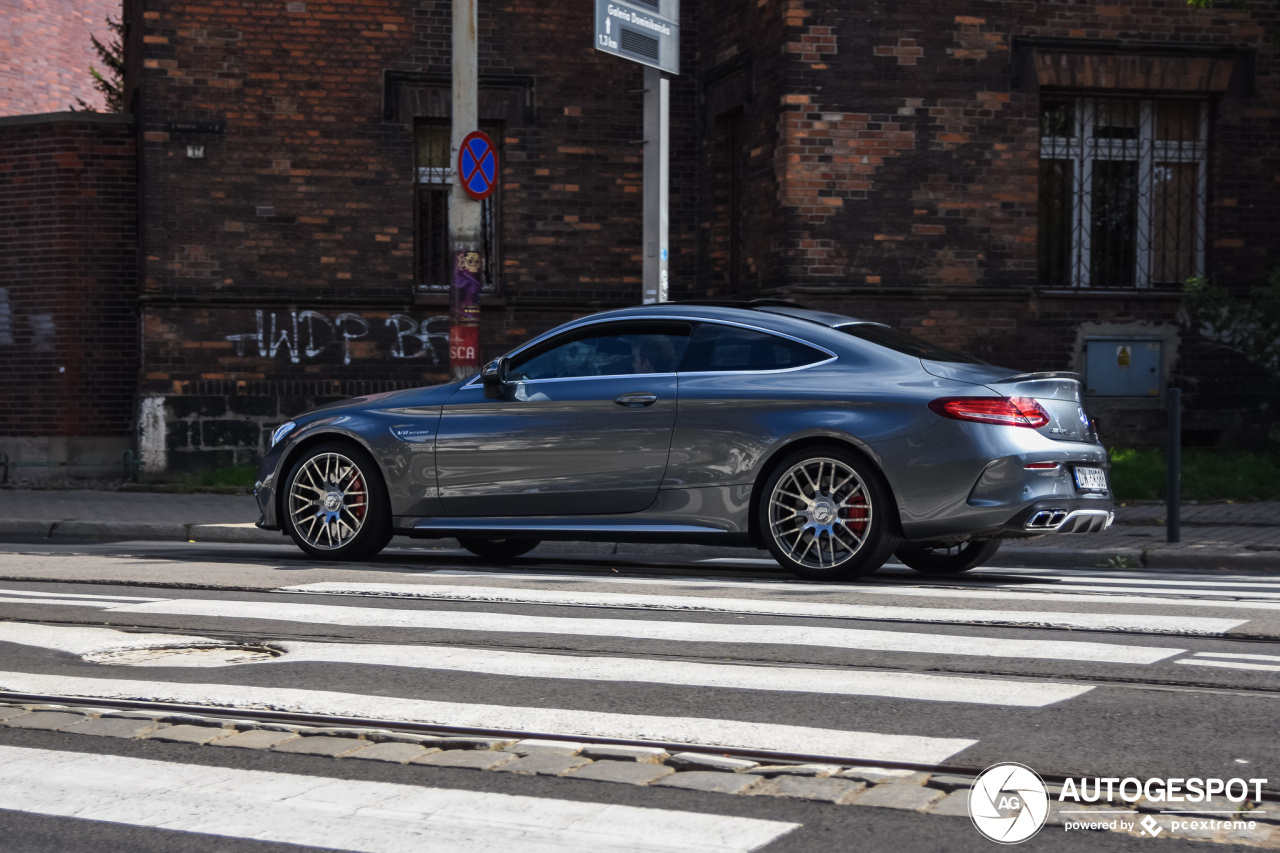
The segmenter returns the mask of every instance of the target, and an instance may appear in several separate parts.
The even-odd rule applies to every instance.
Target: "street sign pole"
[[[466,192],[458,164],[460,152],[469,135],[477,129],[478,109],[477,0],[453,0],[451,157],[454,172],[448,203],[448,215],[452,261],[450,295],[450,371],[453,379],[463,378],[477,370],[479,357],[479,327],[480,323],[479,284],[482,280],[485,260],[482,255],[481,236],[481,203]]]
[[[669,265],[669,122],[670,82],[659,68],[645,66],[644,115],[643,222],[643,300],[645,304],[669,301]]]
[[[679,0],[596,0],[594,44],[596,49],[644,65],[644,117],[642,268],[642,300],[645,304],[669,301],[669,202],[669,138],[670,82],[667,74],[679,74]]]

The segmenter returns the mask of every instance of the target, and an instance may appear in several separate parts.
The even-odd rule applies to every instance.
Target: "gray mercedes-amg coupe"
[[[676,542],[764,547],[787,569],[805,578],[835,581],[874,572],[892,555],[923,573],[958,573],[988,561],[1004,538],[1101,531],[1113,521],[1107,455],[1083,406],[1079,377],[1069,373],[1020,373],[984,363],[878,324],[766,300],[747,303],[663,303],[600,313],[561,325],[488,364],[479,375],[454,383],[351,399],[298,416],[276,430],[255,490],[265,529],[283,529],[303,551],[315,558],[358,559],[376,555],[396,534],[422,538],[456,537],[470,551],[489,558],[517,558],[544,540]]]

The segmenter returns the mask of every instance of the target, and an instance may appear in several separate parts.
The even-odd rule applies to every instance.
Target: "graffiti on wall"
[[[335,347],[340,351],[344,365],[352,363],[354,342],[374,342],[396,359],[427,359],[434,365],[447,361],[450,319],[447,315],[431,316],[418,321],[406,314],[370,316],[354,313],[342,313],[332,317],[313,310],[278,312],[256,310],[256,330],[224,336],[226,340],[235,343],[237,356],[275,357],[284,353],[292,363],[318,358]]]
[[[57,334],[57,327],[52,312],[27,316],[27,324],[30,329],[30,338],[28,344],[31,350],[38,353],[54,353]],[[0,288],[0,346],[14,346],[16,342],[16,319],[10,301],[9,288]]]

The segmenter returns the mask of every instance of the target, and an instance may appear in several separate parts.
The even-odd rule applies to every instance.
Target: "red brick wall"
[[[102,96],[94,89],[89,70],[91,64],[102,71],[102,64],[91,44],[92,34],[105,44],[111,35],[104,22],[109,15],[118,18],[121,10],[121,0],[0,0],[0,83],[0,116],[54,112],[72,109],[78,97],[96,109],[103,109]]]
[[[844,288],[862,285],[952,289],[1036,286],[1036,227],[1039,94],[1013,88],[1010,70],[1012,40],[1020,36],[1122,40],[1130,44],[1173,43],[1188,47],[1248,46],[1257,48],[1257,89],[1250,97],[1228,94],[1217,101],[1212,137],[1216,157],[1210,239],[1212,271],[1255,281],[1267,265],[1279,262],[1274,238],[1280,214],[1280,184],[1275,181],[1280,133],[1280,52],[1266,33],[1280,27],[1280,7],[1259,3],[1250,11],[1188,9],[1184,0],[1158,0],[1143,4],[980,2],[842,4],[812,0],[790,0],[786,7],[764,6],[765,13],[782,17],[790,86],[780,99],[775,167],[780,185],[777,200],[786,208],[794,260],[786,278],[791,285]]]
[[[136,297],[136,152],[131,119],[122,116],[56,114],[0,119],[0,304],[0,436],[125,436],[130,432],[137,381],[138,328],[134,308]]]
[[[993,359],[1026,368],[1073,367],[1081,324],[1176,324],[1178,300],[1040,295],[1036,267],[1038,95],[1014,88],[1009,67],[1013,39],[1023,35],[1257,47],[1257,93],[1223,97],[1215,109],[1210,270],[1244,286],[1277,262],[1280,80],[1275,44],[1264,36],[1280,24],[1275,4],[1256,4],[1249,12],[1188,10],[1183,0],[1120,5],[1000,0],[852,4],[835,0],[693,0],[683,4],[684,72],[673,84],[672,295],[725,295],[726,221],[742,221],[741,295],[784,293],[806,302],[891,323]],[[275,394],[284,400],[443,379],[439,354],[427,346],[408,354],[400,331],[442,312],[442,299],[414,295],[413,116],[443,116],[411,98],[387,97],[386,72],[449,80],[449,0],[228,1],[217,5],[131,0],[145,127],[144,394]],[[480,9],[481,75],[527,83],[528,116],[508,116],[502,144],[502,293],[483,308],[483,356],[493,355],[574,315],[637,301],[640,286],[641,70],[591,49],[589,1],[485,0]],[[742,187],[736,210],[726,208],[715,119],[740,111]],[[370,331],[338,345],[338,316],[354,316]],[[330,335],[312,356],[292,324],[310,310],[304,333]],[[222,122],[215,132],[180,130],[175,122]],[[268,344],[251,342],[261,310]],[[187,157],[190,145],[203,146],[203,159]]]
[[[178,383],[219,376],[233,381],[305,372],[282,356],[252,361],[227,357],[220,340],[243,331],[242,309],[259,306],[269,313],[312,307],[324,311],[424,317],[440,313],[442,298],[414,296],[413,115],[384,116],[385,71],[449,77],[449,0],[263,4],[234,0],[219,6],[177,3],[137,8],[143,51],[140,74],[145,118],[146,247],[143,290],[150,312],[176,312],[202,331],[179,343],[192,351],[178,360],[145,326],[147,392],[164,393]],[[592,50],[590,3],[534,4],[513,0],[480,7],[481,75],[534,80],[529,118],[508,119],[503,137],[501,292],[484,310],[484,352],[490,355],[575,314],[639,301],[641,184],[641,67]],[[694,189],[681,175],[695,167],[689,156],[677,165],[672,197],[673,280],[693,292]],[[439,365],[371,356],[323,368],[339,381],[413,381],[443,376]],[[173,121],[224,121],[220,133],[175,131]],[[676,90],[687,111],[694,107],[696,73]],[[672,139],[676,149],[697,144],[686,129]],[[204,145],[203,160],[186,156],[190,144]]]
[[[707,71],[744,57],[751,62],[753,98],[743,109],[745,180],[740,216],[745,227],[743,295],[788,295],[803,303],[896,326],[999,363],[1027,369],[1083,369],[1077,358],[1080,330],[1099,324],[1168,329],[1181,326],[1177,295],[1041,295],[1036,262],[1040,95],[1014,87],[1010,52],[1016,37],[1048,37],[1257,49],[1255,92],[1222,94],[1214,103],[1207,262],[1214,279],[1244,291],[1280,263],[1280,54],[1273,34],[1280,30],[1280,6],[1256,3],[1248,10],[1190,10],[1183,0],[1122,4],[1006,1],[848,4],[831,0],[767,0],[749,5],[713,0],[702,4],[701,57]],[[1265,387],[1256,371],[1238,358],[1208,357],[1214,350],[1184,328],[1173,379],[1190,392],[1188,429],[1227,429],[1225,411],[1265,413]],[[708,182],[702,187],[700,279],[707,291],[725,295],[719,274],[723,242],[717,189]],[[704,147],[704,163],[711,173],[717,159]]]

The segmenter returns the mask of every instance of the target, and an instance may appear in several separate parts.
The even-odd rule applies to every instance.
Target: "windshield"
[[[838,327],[839,331],[895,351],[931,361],[972,364],[985,364],[985,362],[936,345],[906,333],[884,326],[872,324],[852,324]]]

